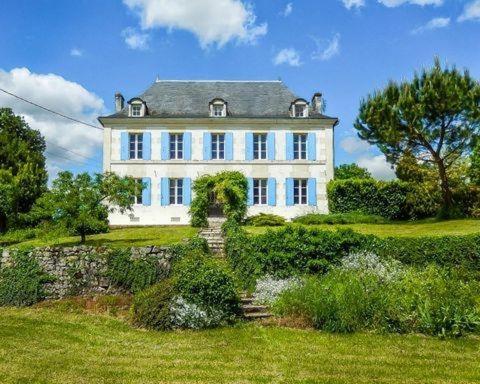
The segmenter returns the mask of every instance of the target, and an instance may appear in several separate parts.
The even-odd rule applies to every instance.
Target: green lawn
[[[2,308],[0,312],[0,383],[9,383],[235,383],[480,383],[480,340],[474,337],[452,340],[442,340],[414,335],[375,335],[369,334],[335,335],[306,330],[297,330],[251,324],[216,330],[192,332],[188,331],[163,333],[135,329],[122,321],[110,316],[64,312],[57,309],[18,309]]]
[[[180,242],[184,239],[192,237],[199,231],[189,226],[153,226],[151,227],[131,227],[111,229],[109,233],[87,236],[87,240],[86,245],[90,245],[97,246],[102,245],[116,247],[143,246],[150,245],[168,245]],[[80,237],[62,237],[45,239],[39,238],[30,240],[15,244],[9,244],[18,247],[41,246],[70,246],[79,244]],[[0,243],[3,241],[0,236]]]
[[[395,236],[409,237],[430,236],[455,235],[460,235],[476,233],[480,233],[480,220],[470,219],[464,219],[462,220],[451,220],[445,221],[425,220],[413,222],[395,222],[384,224],[359,224],[327,225],[329,224],[307,226],[307,228],[327,229],[327,230],[339,228],[351,228],[359,233],[372,234],[382,237]],[[252,233],[263,233],[269,228],[265,227],[247,227],[247,230]]]

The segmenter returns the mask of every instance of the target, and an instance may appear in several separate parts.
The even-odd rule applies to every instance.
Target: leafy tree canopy
[[[471,163],[469,172],[469,176],[472,183],[477,185],[480,186],[480,138],[477,142],[476,146],[475,146],[470,159]]]
[[[371,173],[365,168],[360,167],[356,164],[352,163],[353,164],[342,164],[339,166],[335,167],[334,178],[338,180],[353,179],[371,179],[372,177]]]
[[[456,162],[471,151],[475,136],[479,134],[480,126],[480,85],[466,70],[462,72],[453,67],[442,68],[440,61],[436,59],[433,67],[414,74],[413,80],[399,83],[391,82],[385,88],[370,95],[361,102],[359,114],[354,125],[358,131],[359,137],[377,146],[386,156],[388,161],[396,165],[405,154],[409,153],[418,163],[431,165],[436,169],[438,181],[442,190],[443,210],[444,216],[450,216],[454,211],[454,203],[450,184],[449,171]]]

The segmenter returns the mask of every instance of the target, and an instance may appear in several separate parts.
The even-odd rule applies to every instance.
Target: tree
[[[132,209],[133,200],[137,187],[134,179],[130,177],[121,178],[113,173],[97,174],[93,177],[86,172],[75,176],[70,172],[60,172],[57,179],[53,181],[51,190],[43,195],[37,202],[33,210],[37,215],[50,217],[52,221],[63,226],[75,234],[81,236],[81,242],[84,243],[88,234],[103,232],[108,230],[108,213],[118,210],[122,213]]]
[[[38,131],[31,129],[21,117],[14,115],[11,109],[5,108],[0,108],[0,171],[4,171],[2,179],[3,189],[7,188],[6,183],[10,184],[9,188],[8,209],[4,206],[0,215],[0,231],[4,231],[7,227],[8,222],[16,219],[19,213],[24,213],[29,211],[37,198],[46,191],[48,175],[45,166],[45,158],[43,154],[46,147],[44,139]],[[2,196],[2,201],[7,202],[6,196]],[[8,178],[4,175],[10,174]]]
[[[365,168],[360,167],[356,164],[352,163],[353,164],[342,164],[339,166],[335,167],[334,178],[338,180],[340,179],[344,180],[345,179],[371,179],[372,177],[371,173]]]
[[[480,121],[480,85],[467,71],[461,72],[455,68],[442,67],[437,58],[433,67],[414,74],[413,81],[400,83],[390,82],[384,90],[376,92],[361,101],[360,110],[355,125],[360,138],[378,146],[389,162],[396,165],[405,153],[410,153],[421,164],[432,164],[435,168],[442,193],[443,207],[443,216],[452,216],[454,205],[449,177],[449,170],[455,162],[471,150],[475,136],[479,133]]]
[[[469,175],[471,183],[480,186],[480,139],[478,139],[470,158],[470,164]]]

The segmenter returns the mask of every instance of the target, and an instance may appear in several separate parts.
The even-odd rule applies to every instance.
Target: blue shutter
[[[142,195],[142,204],[146,206],[150,206],[151,204],[151,179],[147,177],[142,179],[143,186]]]
[[[232,159],[233,161],[233,134],[232,132],[229,132],[225,133],[225,160],[231,161]]]
[[[253,178],[247,178],[248,185],[247,196],[247,204],[248,206],[252,206],[254,202],[253,185]]]
[[[170,136],[168,132],[162,132],[161,135],[161,160],[170,160]]]
[[[268,192],[268,205],[271,206],[275,206],[276,204],[276,179],[274,178],[268,178],[268,184],[267,188]]]
[[[293,145],[294,147],[293,138],[293,133],[289,132],[287,133],[286,134],[286,160],[293,160],[294,158],[294,150]]]
[[[143,160],[151,160],[151,134],[150,132],[147,132],[143,133]]]
[[[129,136],[128,132],[121,132],[121,160],[128,160],[129,158]]]
[[[191,160],[192,140],[192,133],[190,132],[185,132],[183,135],[183,154],[184,160]]]
[[[273,132],[269,132],[267,135],[267,154],[268,160],[275,160],[275,133]]]
[[[285,183],[286,203],[287,206],[293,206],[294,204],[294,179],[292,178],[287,178]]]
[[[169,192],[169,178],[162,177],[161,180],[160,186],[161,204],[163,206],[168,206],[169,204],[169,197],[170,199]]]
[[[317,204],[316,184],[316,179],[314,178],[310,178],[309,177],[307,186],[308,200],[308,205],[312,206],[316,206]]]
[[[211,160],[212,152],[212,141],[211,134],[208,132],[204,132],[203,137],[203,156],[204,160]]]
[[[316,134],[314,133],[308,133],[307,140],[307,159],[311,161],[315,161],[316,159]]]
[[[184,178],[183,181],[183,205],[189,206],[191,203],[191,178]]]
[[[249,161],[253,160],[254,155],[253,146],[253,133],[251,132],[247,132],[245,135],[245,160]]]

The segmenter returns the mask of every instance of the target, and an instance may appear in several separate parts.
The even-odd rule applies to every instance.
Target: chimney
[[[324,105],[322,97],[322,93],[318,93],[318,92],[314,94],[312,98],[312,110],[318,113],[323,113],[324,111]]]
[[[124,101],[125,101],[123,96],[121,93],[117,92],[116,94],[115,92],[115,110],[116,112],[120,112],[124,107]]]

